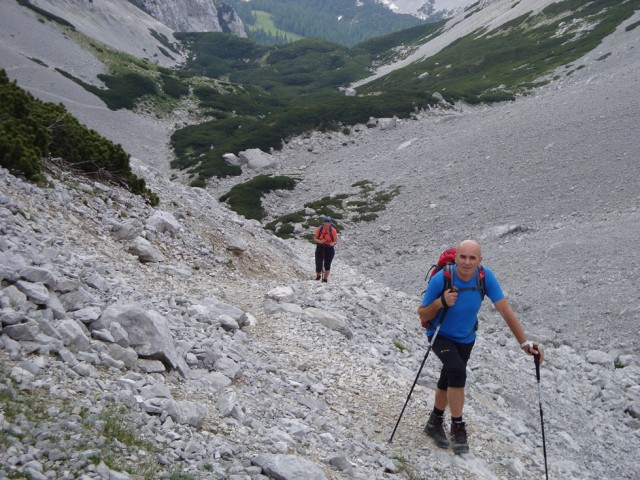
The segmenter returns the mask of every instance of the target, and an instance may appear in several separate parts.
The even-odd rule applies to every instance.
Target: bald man
[[[443,313],[448,306],[446,316],[432,346],[434,352],[443,363],[435,394],[434,408],[429,417],[425,431],[439,447],[452,449],[456,453],[467,453],[469,449],[465,423],[463,419],[463,409],[465,396],[466,366],[476,339],[477,317],[483,298],[478,286],[478,277],[482,260],[480,244],[472,240],[465,240],[456,247],[455,264],[452,268],[452,288],[444,292],[444,269],[435,274],[430,280],[417,313],[423,322],[428,324],[426,334],[431,342],[437,326],[442,320]],[[483,266],[485,292],[505,321],[524,352],[530,355],[540,355],[540,362],[543,362],[543,353],[537,342],[531,342],[527,340],[522,326],[508,303],[496,278],[491,270]],[[446,435],[444,428],[444,413],[448,405],[451,416],[450,437]]]

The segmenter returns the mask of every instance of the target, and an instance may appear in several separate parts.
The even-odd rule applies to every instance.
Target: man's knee
[[[456,365],[448,367],[446,373],[447,383],[448,384],[444,387],[461,388],[465,387],[467,374],[466,373],[466,365]],[[437,388],[442,388],[439,384]]]

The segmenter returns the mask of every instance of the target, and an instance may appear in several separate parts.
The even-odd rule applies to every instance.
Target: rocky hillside
[[[428,18],[440,15],[445,17],[449,17],[461,11],[477,2],[473,0],[382,0],[380,1],[393,11],[399,13],[407,13],[422,18]]]
[[[163,207],[153,210],[128,192],[51,169],[46,188],[27,184],[4,171],[0,172],[1,263],[0,316],[0,425],[3,433],[0,454],[3,475],[33,478],[99,478],[306,479],[395,478],[500,479],[540,477],[544,472],[534,365],[518,348],[502,321],[491,310],[482,314],[481,333],[470,364],[467,413],[473,453],[459,457],[437,448],[422,433],[437,376],[437,359],[430,358],[392,444],[387,443],[427,346],[414,313],[419,300],[366,277],[338,258],[330,284],[312,281],[312,244],[274,239],[256,221],[246,221],[221,207],[208,192],[178,185],[142,165],[138,170],[163,197]],[[551,478],[636,478],[640,469],[632,454],[638,446],[640,366],[638,356],[548,344],[542,387]]]
[[[400,193],[374,222],[346,226],[340,255],[372,276],[413,295],[422,291],[425,273],[435,253],[464,237],[473,237],[483,242],[485,261],[499,271],[513,301],[545,341],[588,349],[594,346],[632,351],[638,338],[639,298],[634,286],[640,279],[640,257],[628,242],[640,235],[638,184],[639,167],[633,152],[640,148],[633,133],[640,106],[635,92],[640,76],[640,29],[626,29],[640,20],[639,12],[589,55],[555,73],[550,84],[517,101],[496,106],[471,108],[463,106],[424,113],[418,121],[396,122],[397,128],[372,129],[361,126],[357,135],[314,136],[291,144],[276,156],[276,171],[305,178],[291,194],[266,199],[273,216],[294,211],[306,202],[319,198],[318,192],[337,194],[353,192],[353,182],[367,180],[379,185],[400,187]]]

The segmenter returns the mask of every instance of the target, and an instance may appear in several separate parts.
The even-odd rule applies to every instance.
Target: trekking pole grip
[[[541,354],[537,353],[533,355],[534,358],[534,362],[536,370],[536,377],[538,382],[540,382],[540,355]]]

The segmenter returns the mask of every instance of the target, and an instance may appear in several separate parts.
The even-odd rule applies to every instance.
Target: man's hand
[[[458,293],[456,287],[453,287],[448,290],[444,292],[443,293],[440,298],[443,304],[443,307],[450,307],[454,306],[457,300]]]
[[[542,364],[544,360],[544,353],[542,347],[538,342],[530,341],[524,341],[520,346],[523,351],[529,355],[539,355],[539,363]]]

